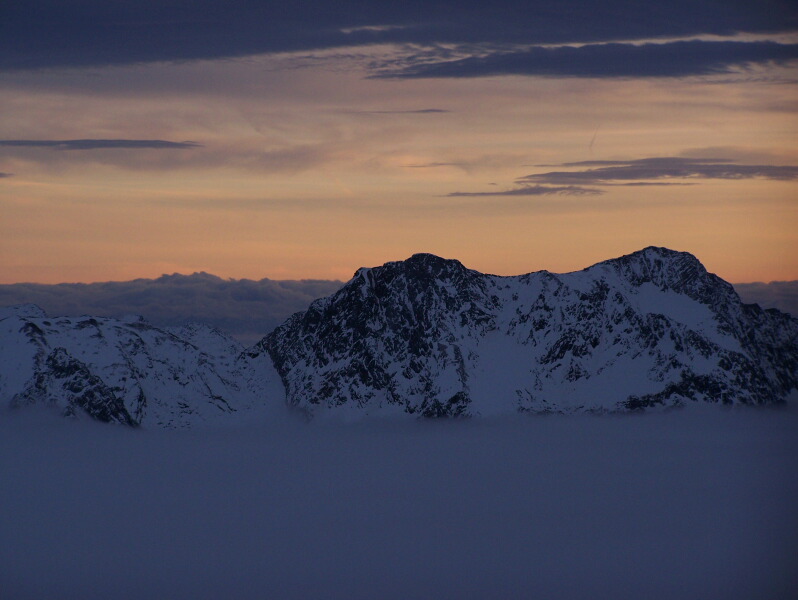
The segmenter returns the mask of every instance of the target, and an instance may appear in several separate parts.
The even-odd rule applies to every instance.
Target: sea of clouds
[[[446,422],[369,421],[356,424],[305,422],[273,412],[270,418],[213,430],[175,431],[130,429],[82,420],[67,420],[36,409],[1,415],[0,426],[0,581],[5,599],[57,598],[330,599],[484,598],[615,599],[622,598],[723,600],[798,597],[794,552],[798,538],[798,410],[728,410],[711,405],[667,413],[619,417],[557,416]]]
[[[53,285],[30,283],[0,285],[0,306],[29,303],[39,305],[49,316],[74,316],[87,315],[109,317],[119,317],[132,314],[141,315],[148,321],[157,326],[181,325],[190,322],[204,323],[225,331],[246,345],[252,345],[295,312],[305,310],[313,300],[334,293],[343,285],[340,281],[316,280],[271,280],[225,279],[203,272],[190,275],[164,275],[156,279],[140,279],[123,282],[105,282],[86,284],[65,283]]]

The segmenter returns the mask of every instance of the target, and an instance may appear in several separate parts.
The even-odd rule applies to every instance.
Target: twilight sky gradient
[[[792,0],[669,0],[654,2],[623,0],[434,2],[194,0],[28,0],[0,4],[0,283],[122,280],[174,272],[208,271],[226,277],[348,279],[354,270],[424,251],[459,259],[469,267],[497,274],[572,270],[654,244],[692,252],[712,271],[733,282],[798,279],[798,8]]]

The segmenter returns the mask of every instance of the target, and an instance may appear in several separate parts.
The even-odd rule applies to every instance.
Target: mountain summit
[[[693,255],[651,246],[629,255],[599,263],[582,271],[558,275],[544,271],[509,277],[486,275],[466,268],[459,262],[424,253],[374,268],[361,268],[341,290],[288,319],[250,351],[253,358],[269,356],[285,384],[288,403],[310,414],[403,412],[426,416],[490,415],[511,412],[605,412],[676,406],[698,401],[727,404],[762,404],[783,402],[798,385],[798,321],[785,314],[742,303],[730,284],[708,272]]]

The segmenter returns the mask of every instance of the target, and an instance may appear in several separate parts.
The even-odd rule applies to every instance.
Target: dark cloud
[[[198,143],[189,141],[175,142],[160,140],[103,139],[76,139],[72,140],[0,140],[0,146],[9,147],[32,148],[50,148],[58,150],[85,150],[108,149],[188,149],[202,146]]]
[[[570,162],[550,165],[535,165],[541,167],[586,167],[625,166],[632,164],[661,166],[665,165],[678,166],[695,164],[696,165],[718,163],[731,163],[736,162],[732,159],[724,158],[684,157],[658,157],[633,160],[634,161],[612,160],[597,160]]]
[[[606,190],[585,186],[614,187],[652,187],[697,185],[692,182],[670,181],[657,181],[663,179],[746,179],[759,178],[784,181],[798,180],[798,166],[736,164],[732,159],[716,158],[668,157],[657,157],[633,160],[595,160],[561,163],[557,165],[536,165],[540,167],[556,166],[583,169],[568,171],[552,171],[527,175],[516,180],[517,188],[501,191],[473,192],[451,192],[446,197],[534,196],[553,195],[585,196],[603,194]],[[442,166],[449,163],[431,163],[426,165],[406,165],[421,167]]]
[[[231,143],[217,142],[210,146],[204,146],[195,142],[171,142],[160,140],[91,140],[0,140],[0,158],[22,159],[28,165],[36,164],[55,173],[76,164],[104,165],[127,170],[167,171],[172,170],[227,167],[262,173],[293,173],[306,170],[335,159],[340,149],[334,143],[282,145],[264,148],[260,140],[252,143]],[[21,174],[23,166],[15,170]]]
[[[662,157],[623,161],[586,161],[574,163],[563,163],[567,167],[598,167],[576,171],[555,171],[527,175],[517,180],[527,184],[572,185],[613,185],[617,182],[635,182],[634,185],[651,184],[641,180],[670,178],[685,179],[746,179],[759,178],[784,181],[798,179],[798,166],[736,164],[727,159],[710,159],[674,157]]]
[[[408,168],[427,168],[450,167],[462,167],[467,166],[467,163],[459,162],[429,162],[431,163],[416,164],[412,164],[402,165],[403,167]]]
[[[679,187],[696,185],[695,183],[675,182],[658,182],[636,181],[635,182],[619,183],[606,183],[596,184],[606,187],[666,187],[679,186]]]
[[[13,176],[13,174],[9,173],[0,172],[0,178],[5,178]]]
[[[93,66],[236,57],[265,53],[314,50],[387,43],[432,47],[455,44],[488,45],[589,43],[660,38],[680,38],[705,34],[730,35],[738,32],[774,33],[798,30],[798,7],[793,0],[701,0],[662,0],[656,3],[625,0],[530,0],[460,1],[454,10],[451,3],[440,0],[337,0],[298,0],[288,3],[281,0],[161,0],[154,2],[30,0],[4,3],[0,17],[0,70]],[[658,64],[660,73],[668,66]],[[699,68],[708,68],[704,59]]]
[[[443,109],[431,108],[427,109],[405,110],[378,110],[358,111],[365,114],[429,114],[450,113],[451,111]]]
[[[391,68],[372,76],[379,78],[450,78],[504,75],[611,78],[650,77],[679,77],[728,73],[735,67],[758,63],[783,63],[798,59],[798,44],[781,44],[773,42],[712,42],[695,40],[666,43],[650,43],[638,45],[626,43],[592,44],[581,46],[537,47],[511,52],[498,50],[481,56],[417,64],[406,64],[398,69]]]
[[[157,279],[139,279],[133,281],[51,285],[27,283],[0,285],[0,306],[27,303],[37,304],[52,316],[76,316],[86,314],[117,317],[132,314],[141,315],[157,326],[179,325],[192,321],[206,323],[230,333],[245,343],[254,343],[293,313],[305,309],[314,299],[334,293],[343,284],[338,281],[312,280],[227,280],[205,273],[196,273],[192,275],[165,275]]]
[[[500,191],[476,192],[453,192],[446,195],[446,197],[478,197],[511,196],[532,196],[555,195],[568,195],[572,196],[595,195],[604,194],[602,190],[570,185],[553,187],[538,185],[533,186],[525,186],[508,190]]]

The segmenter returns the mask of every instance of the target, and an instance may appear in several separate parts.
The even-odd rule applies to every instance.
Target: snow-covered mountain
[[[510,277],[487,275],[465,268],[461,263],[427,254],[373,268],[363,268],[336,294],[314,302],[307,311],[295,314],[249,351],[256,364],[267,364],[270,358],[285,384],[287,403],[310,414],[402,412],[426,416],[488,415],[512,412],[605,412],[676,406],[695,401],[729,404],[762,404],[783,402],[798,385],[798,321],[785,314],[742,303],[731,285],[710,273],[690,254],[650,246],[633,254],[600,263],[582,271],[558,275],[545,271]]]
[[[34,304],[0,309],[0,400],[13,407],[29,404],[53,405],[66,414],[86,414],[101,421],[170,428],[192,426],[240,412],[257,409],[268,400],[280,403],[283,389],[267,367],[255,372],[239,344],[219,331],[204,325],[160,329],[135,316],[124,319],[94,317],[50,318]]]
[[[426,254],[374,268],[361,268],[341,290],[294,315],[248,351],[223,333],[203,324],[160,329],[137,317],[119,319],[84,316],[50,318],[35,305],[0,308],[0,403],[7,406],[50,404],[66,414],[87,413],[95,419],[136,426],[187,427],[257,411],[262,416],[285,403],[305,413],[356,416],[397,413],[431,417],[505,414],[517,412],[609,412],[676,406],[696,401],[729,404],[764,404],[784,402],[798,387],[798,320],[780,312],[742,303],[730,284],[711,274],[690,254],[653,247],[573,273],[557,275],[545,271],[510,277],[480,274],[457,262]]]

